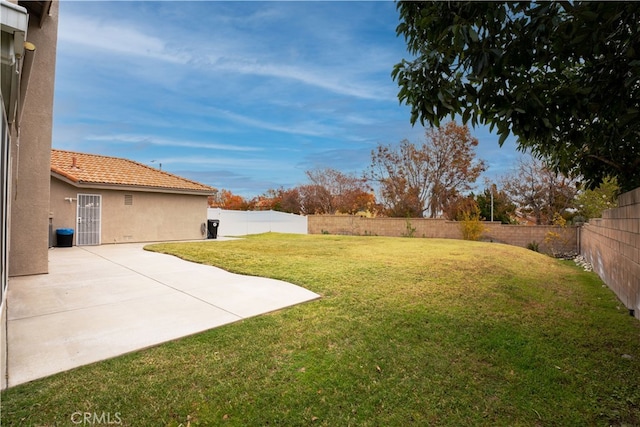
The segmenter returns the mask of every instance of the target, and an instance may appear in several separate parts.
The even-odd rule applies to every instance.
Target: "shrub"
[[[567,229],[567,221],[558,213],[554,213],[553,224],[556,228],[547,232],[545,236],[545,242],[548,246],[552,256],[555,257],[562,257],[564,251],[570,242],[571,237]]]
[[[539,252],[539,243],[535,241],[533,241],[527,244],[527,249],[531,250],[535,252]]]
[[[480,219],[480,211],[476,205],[461,213],[462,219],[460,222],[463,240],[469,240],[476,241],[480,239],[486,228],[482,221]]]
[[[406,230],[403,234],[402,232],[402,237],[407,237],[411,238],[415,237],[416,228],[411,226],[413,225],[411,223],[407,218],[406,223]]]

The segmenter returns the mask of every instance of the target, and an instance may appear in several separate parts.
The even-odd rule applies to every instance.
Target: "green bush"
[[[533,241],[527,244],[527,249],[531,250],[535,252],[539,252],[539,243],[535,241]]]
[[[486,228],[482,221],[480,219],[480,214],[479,210],[476,206],[462,213],[462,219],[460,223],[462,234],[463,239],[466,240],[479,241]]]
[[[407,237],[411,238],[415,237],[416,228],[411,226],[413,225],[411,223],[407,218],[406,223],[406,230],[403,234],[402,232],[402,237]]]

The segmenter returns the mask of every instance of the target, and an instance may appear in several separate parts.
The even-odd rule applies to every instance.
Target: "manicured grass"
[[[451,240],[266,234],[236,241],[153,245],[150,249],[217,266],[240,273],[272,277],[296,283],[322,295],[322,299],[230,325],[215,330],[27,384],[2,392],[2,425],[73,425],[69,419],[75,411],[117,415],[121,425],[141,426],[216,425],[252,426],[277,425],[376,426],[399,425],[478,425],[527,426],[640,425],[640,325],[593,273],[586,273],[569,262],[563,262],[519,248],[495,244]]]

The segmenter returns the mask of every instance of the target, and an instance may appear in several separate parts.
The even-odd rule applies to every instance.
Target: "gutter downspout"
[[[21,120],[25,98],[30,80],[30,76],[35,56],[36,46],[28,41],[24,41],[24,53],[21,76],[20,77],[20,89],[19,102],[16,121],[18,126]]]
[[[18,198],[19,187],[18,183],[19,179],[20,151],[21,118],[23,113],[24,99],[25,99],[29,82],[35,54],[36,47],[32,43],[25,41],[24,44],[24,55],[22,61],[22,69],[19,78],[19,96],[17,100],[16,115],[14,126],[16,130],[16,156],[15,183],[14,201]]]

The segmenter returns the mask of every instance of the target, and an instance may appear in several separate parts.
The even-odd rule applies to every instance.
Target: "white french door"
[[[101,241],[101,195],[83,194],[78,194],[77,201],[77,214],[76,243],[78,246],[87,245],[100,245]]]

